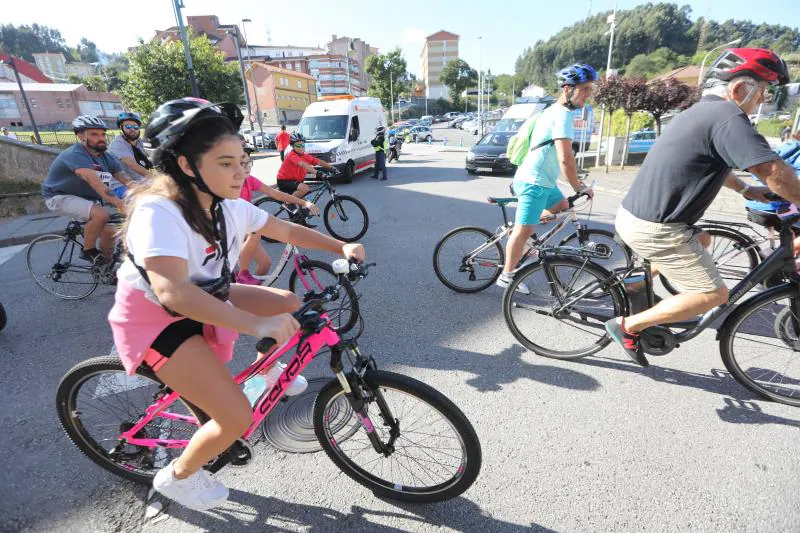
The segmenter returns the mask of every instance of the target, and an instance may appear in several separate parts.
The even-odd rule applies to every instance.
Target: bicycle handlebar
[[[304,315],[316,307],[328,302],[336,300],[339,296],[338,291],[335,287],[330,286],[318,293],[311,291],[306,294],[305,303],[296,311],[291,314],[298,322],[302,324]],[[339,276],[346,276],[350,281],[354,281],[359,278],[364,279],[368,274],[369,268],[378,264],[374,263],[358,263],[348,258],[349,270],[348,274],[339,274]],[[265,337],[256,342],[256,350],[260,353],[266,353],[276,345],[277,341],[271,337]]]

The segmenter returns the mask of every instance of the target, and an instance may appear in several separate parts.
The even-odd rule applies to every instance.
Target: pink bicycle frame
[[[267,394],[263,394],[253,409],[253,421],[247,431],[243,434],[243,438],[247,439],[283,396],[287,387],[304,368],[308,365],[323,346],[335,346],[340,339],[337,333],[326,325],[320,332],[303,338],[303,331],[299,330],[289,341],[270,355],[252,364],[234,378],[236,383],[240,385],[268,367],[293,348],[297,347],[296,354],[287,365],[280,377]],[[154,403],[145,410],[145,415],[130,429],[120,434],[119,438],[131,445],[148,447],[185,448],[190,440],[173,439],[139,438],[134,436],[155,418],[179,421],[200,426],[200,422],[195,417],[177,414],[165,410],[181,396],[176,392],[172,392]],[[320,318],[327,319],[324,313]]]

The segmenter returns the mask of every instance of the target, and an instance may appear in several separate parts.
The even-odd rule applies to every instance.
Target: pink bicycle
[[[477,434],[463,412],[444,395],[426,384],[403,375],[378,370],[374,359],[361,353],[356,340],[342,340],[333,328],[323,306],[339,297],[337,285],[306,295],[306,303],[294,314],[301,326],[293,338],[269,356],[254,363],[234,378],[241,385],[288,352],[295,352],[279,380],[254,403],[252,424],[237,442],[205,467],[213,473],[228,465],[247,465],[254,455],[249,439],[284,394],[285,388],[326,345],[330,348],[330,367],[335,376],[318,394],[313,407],[313,424],[318,441],[336,467],[379,497],[414,503],[438,502],[456,497],[469,488],[478,476],[483,458]],[[93,461],[114,474],[148,486],[156,472],[181,453],[195,430],[209,419],[206,415],[161,383],[151,371],[140,367],[134,376],[128,376],[117,357],[97,357],[74,366],[61,381],[57,394],[57,407],[62,426],[75,445]],[[339,279],[365,278],[369,265],[353,265],[342,259],[333,264]],[[275,345],[273,338],[258,341],[257,350],[263,354]],[[349,361],[351,369],[345,372],[344,361]]]

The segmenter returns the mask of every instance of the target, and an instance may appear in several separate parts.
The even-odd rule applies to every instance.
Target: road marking
[[[28,245],[22,244],[24,245],[19,245],[1,248],[0,249],[0,265],[1,265],[9,260]]]

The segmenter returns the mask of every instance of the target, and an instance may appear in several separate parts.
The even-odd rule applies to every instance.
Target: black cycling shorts
[[[298,187],[302,182],[291,180],[285,180],[277,179],[277,185],[279,190],[287,194],[293,194],[298,188]]]
[[[153,342],[142,364],[150,368],[155,371],[158,371],[183,343],[193,336],[199,335],[203,336],[203,324],[188,318],[184,318],[171,324],[164,329]]]

